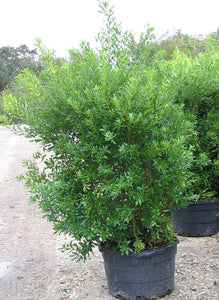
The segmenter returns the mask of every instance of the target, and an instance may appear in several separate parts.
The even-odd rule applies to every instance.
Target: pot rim
[[[176,237],[176,241],[173,243],[169,245],[164,246],[160,248],[151,250],[146,250],[142,251],[139,253],[129,252],[129,254],[124,253],[123,255],[122,255],[120,251],[114,251],[106,248],[102,246],[102,242],[99,246],[99,251],[101,252],[105,252],[112,253],[120,255],[125,256],[135,256],[137,258],[148,257],[159,254],[163,253],[167,251],[171,248],[176,247],[179,242],[179,241]]]
[[[187,202],[189,206],[190,205],[197,205],[201,204],[199,205],[211,203],[214,204],[212,203],[217,203],[219,202],[219,198],[214,198],[212,199],[207,199],[197,200],[199,201],[192,200]]]

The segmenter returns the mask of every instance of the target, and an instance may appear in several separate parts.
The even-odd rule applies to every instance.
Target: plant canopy
[[[126,253],[130,251],[139,252],[144,249],[150,249],[173,243],[175,239],[175,233],[172,228],[171,209],[185,204],[191,175],[189,169],[192,162],[192,149],[188,144],[194,129],[192,123],[183,111],[183,105],[175,103],[171,98],[170,85],[161,74],[159,68],[149,67],[145,64],[134,61],[129,51],[129,35],[121,30],[115,19],[113,9],[108,2],[99,1],[100,8],[105,18],[105,27],[99,36],[100,50],[92,50],[88,43],[82,43],[79,50],[70,50],[70,61],[58,65],[50,52],[39,44],[43,69],[39,76],[28,70],[19,75],[18,80],[22,92],[16,103],[21,118],[26,125],[19,129],[27,136],[38,142],[42,146],[40,151],[34,155],[33,160],[24,162],[29,169],[24,177],[31,192],[33,201],[38,201],[39,205],[49,220],[53,222],[55,231],[67,234],[73,239],[64,246],[77,259],[86,258],[93,248],[101,243],[110,249]]]

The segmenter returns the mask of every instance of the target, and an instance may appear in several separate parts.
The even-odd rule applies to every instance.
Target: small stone
[[[23,279],[25,277],[21,276],[17,276],[17,279]]]

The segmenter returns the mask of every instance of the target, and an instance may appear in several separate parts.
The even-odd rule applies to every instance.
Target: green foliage
[[[127,45],[133,62],[138,63],[143,63],[149,65],[153,64],[153,59],[156,54],[159,50],[158,47],[158,43],[156,40],[155,34],[154,33],[154,29],[148,25],[148,26],[145,33],[144,31],[140,36],[139,40],[137,42],[134,35],[130,33],[126,36],[128,36],[128,41]]]
[[[142,33],[138,42],[137,42],[132,34],[129,34],[129,43],[128,47],[133,60],[137,62],[142,63],[149,65],[153,65],[154,61],[161,51],[164,60],[172,60],[175,51],[178,50],[184,53],[188,56],[194,58],[200,53],[208,52],[209,48],[208,42],[211,38],[211,47],[218,50],[219,40],[219,30],[205,37],[205,38],[201,36],[197,37],[191,36],[187,34],[183,34],[179,29],[175,34],[171,35],[166,34],[159,39],[157,39],[154,33],[154,29],[148,26],[146,32]]]
[[[37,49],[29,50],[26,45],[22,45],[16,48],[7,46],[0,48],[0,116],[1,114],[0,122],[11,122],[10,115],[14,114],[14,118],[13,121],[17,122],[19,118],[18,119],[14,110],[16,106],[16,101],[15,97],[19,97],[19,93],[19,89],[16,85],[16,77],[23,69],[27,68],[31,70],[37,74],[41,69],[40,63],[37,59]],[[13,111],[8,115],[9,110]],[[13,96],[8,95],[13,93]],[[11,106],[8,110],[8,105]],[[15,105],[14,109],[12,106]]]
[[[0,115],[0,123],[3,123],[4,124],[8,122],[8,120],[6,116],[4,115]]]
[[[214,48],[214,40],[210,36],[205,42],[206,51],[198,55],[193,59],[179,51],[175,52],[173,59],[166,67],[167,71],[171,74],[170,79],[172,83],[173,95],[177,102],[183,103],[187,114],[192,114],[196,119],[195,129],[197,133],[196,139],[192,141],[195,147],[195,157],[192,169],[194,176],[193,188],[194,192],[194,199],[212,198],[214,196],[219,196],[219,114],[219,51]]]
[[[165,36],[160,40],[158,44],[159,44],[158,49],[160,50],[164,50],[166,55],[166,59],[170,59],[172,58],[175,51],[175,50],[179,50],[184,53],[188,56],[193,58],[197,56],[200,53],[207,51],[206,43],[205,42],[209,37],[210,36],[205,37],[205,38],[201,36],[197,37],[191,36],[187,34],[182,34],[180,30],[178,30],[174,35],[165,37]],[[213,45],[212,45],[215,49],[218,48],[218,41],[217,37],[213,33],[212,35]]]
[[[22,92],[18,85],[16,81],[15,80],[10,84],[10,88],[5,89],[1,94],[0,97],[1,98],[0,103],[2,103],[2,109],[1,111],[2,115],[2,119],[6,124],[14,122],[14,123],[18,123],[21,121],[20,106],[19,102],[22,94]]]
[[[88,44],[82,43],[79,50],[71,50],[70,62],[57,65],[53,56],[41,46],[41,62],[43,69],[39,76],[28,70],[19,75],[18,80],[22,92],[17,100],[20,118],[27,124],[22,133],[42,144],[42,151],[36,153],[32,161],[25,161],[28,170],[24,178],[32,194],[31,200],[39,201],[39,205],[49,220],[53,222],[55,231],[69,234],[73,240],[64,248],[70,250],[75,259],[86,258],[94,246],[102,243],[111,249],[127,253],[131,251],[139,252],[145,248],[149,249],[175,242],[175,234],[173,230],[170,210],[185,204],[191,175],[189,169],[192,162],[192,152],[188,143],[193,133],[192,124],[183,111],[183,106],[173,102],[170,96],[171,86],[160,71],[161,63],[153,69],[135,62],[129,55],[128,35],[122,33],[114,18],[113,11],[109,6],[108,2],[102,1],[100,7],[105,16],[105,30],[99,35],[101,47],[97,53]]]
[[[37,55],[37,53],[36,49],[30,51],[26,45],[22,45],[16,48],[7,46],[3,47],[0,48],[0,92],[6,88],[6,86],[12,82],[16,75],[18,75],[20,71],[26,68],[28,68],[36,72],[38,72],[41,68],[36,59]]]

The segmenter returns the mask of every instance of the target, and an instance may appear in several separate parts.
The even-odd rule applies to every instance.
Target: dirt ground
[[[15,176],[24,172],[21,162],[22,158],[30,158],[32,153],[38,148],[22,136],[16,136],[7,129],[0,125],[0,300],[62,300],[66,299],[95,300],[110,300],[115,299],[108,294],[102,257],[97,249],[87,262],[73,262],[67,253],[59,251],[66,237],[53,234],[52,225],[42,215],[36,204],[29,204],[28,199],[28,194],[22,182],[16,181]],[[219,234],[213,236],[196,238],[180,237],[176,259],[175,290],[169,295],[161,299],[188,300],[208,300],[219,299]]]

